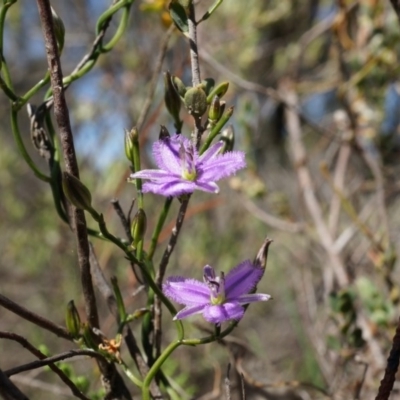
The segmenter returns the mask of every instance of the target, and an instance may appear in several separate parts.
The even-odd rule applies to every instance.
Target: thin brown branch
[[[43,367],[54,363],[60,361],[74,357],[81,356],[87,356],[101,360],[105,361],[104,356],[92,350],[86,349],[81,349],[79,350],[75,349],[63,353],[40,360],[38,360],[4,371],[7,376],[12,376],[12,375],[31,370]]]
[[[7,376],[0,368],[0,396],[5,400],[29,400],[29,398],[23,393],[20,390]]]
[[[93,244],[89,241],[90,253],[90,257],[91,273],[93,277],[93,282],[106,302],[111,313],[114,317],[118,317],[118,309],[116,300],[113,292],[106,280],[106,279],[100,266],[96,255],[94,249]]]
[[[181,229],[184,221],[188,205],[190,198],[190,196],[182,201],[178,214],[175,226],[172,231],[168,245],[164,252],[156,277],[156,284],[161,287],[166,270],[168,265],[169,259],[175,247]],[[161,337],[162,333],[161,328],[162,311],[160,298],[156,297],[155,299],[154,312],[154,330],[155,340],[156,358],[158,358],[160,354],[161,348]]]
[[[58,336],[71,341],[72,337],[64,327],[57,325],[51,321],[37,314],[30,311],[14,302],[8,298],[0,294],[0,304],[1,306],[18,315],[22,318],[33,323],[38,326],[53,333]]]
[[[307,164],[306,151],[302,142],[300,120],[298,114],[288,108],[286,110],[287,126],[289,135],[292,161],[297,173],[298,181],[308,210],[312,218],[322,245],[329,256],[332,270],[340,287],[346,287],[349,283],[349,278],[342,261],[339,256],[334,250],[334,241],[324,220],[322,210],[316,196],[312,178]],[[297,96],[290,86],[289,81],[281,86],[283,96],[286,98],[286,102],[296,108],[297,106]]]
[[[125,215],[124,211],[123,211],[119,202],[118,199],[114,199],[110,201],[115,211],[121,222],[123,228],[125,232],[127,238],[131,244],[133,240],[130,229],[130,225],[129,220]]]
[[[37,0],[39,12],[45,44],[54,102],[54,112],[59,131],[66,171],[79,179],[79,170],[74,146],[74,142],[71,128],[68,109],[65,98],[65,89],[63,85],[63,76],[54,29],[52,14],[49,0]],[[76,236],[78,259],[80,270],[81,283],[85,302],[85,310],[90,328],[99,328],[99,322],[95,295],[91,275],[89,257],[89,243],[87,233],[87,226],[84,211],[72,207],[72,225]],[[114,364],[110,364],[103,358],[98,358],[98,364],[103,376],[103,382],[110,397],[131,399],[131,396],[122,379],[118,373]]]
[[[399,317],[397,328],[395,334],[393,338],[392,347],[389,356],[387,360],[387,364],[384,375],[383,379],[381,381],[377,396],[376,396],[375,400],[388,400],[394,384],[396,378],[396,374],[399,366],[400,352],[400,319]]]
[[[68,109],[65,98],[65,90],[63,86],[63,78],[60,60],[54,30],[51,8],[49,0],[37,0],[44,37],[54,99],[54,112],[59,131],[63,152],[64,159],[67,172],[78,178],[79,178],[79,170],[75,150]],[[73,213],[73,226],[76,235],[78,248],[78,259],[81,271],[81,279],[85,301],[86,312],[90,326],[95,327],[99,326],[95,297],[90,273],[89,254],[89,247],[87,235],[86,221],[83,210],[77,210],[74,206]]]
[[[156,89],[157,83],[162,67],[163,63],[168,47],[169,41],[174,30],[174,24],[171,24],[170,28],[167,31],[161,43],[159,54],[158,58],[157,58],[152,78],[149,85],[148,92],[147,96],[144,102],[136,124],[138,131],[140,132],[143,126],[146,117],[151,106],[154,95]]]
[[[43,360],[47,358],[45,354],[44,354],[30,343],[30,342],[23,337],[14,333],[0,331],[0,338],[12,340],[17,342],[26,349],[33,354],[33,355],[41,360]],[[57,366],[53,364],[49,364],[49,368],[58,375],[63,382],[69,387],[71,391],[74,396],[83,400],[89,400],[89,398],[84,395],[76,386],[65,374],[62,370],[60,370]]]

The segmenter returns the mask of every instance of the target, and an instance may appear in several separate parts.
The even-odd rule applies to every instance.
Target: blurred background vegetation
[[[181,397],[201,399],[223,398],[223,383],[228,363],[235,367],[231,373],[235,388],[239,386],[239,375],[243,373],[248,399],[372,399],[376,394],[398,318],[399,242],[400,225],[398,172],[400,105],[399,61],[400,25],[389,1],[367,0],[258,0],[236,1],[225,0],[211,19],[198,26],[202,78],[213,77],[217,82],[228,80],[231,84],[225,100],[236,109],[230,122],[235,133],[235,148],[247,152],[248,169],[222,185],[217,198],[197,192],[191,201],[180,239],[167,273],[200,278],[205,263],[226,271],[243,259],[253,258],[267,234],[272,240],[267,269],[258,291],[274,296],[270,303],[252,305],[237,329],[222,344],[180,349],[164,368],[185,390]],[[123,236],[123,229],[109,201],[116,197],[127,211],[136,192],[126,181],[130,168],[124,154],[124,130],[137,125],[169,26],[168,1],[144,0],[133,3],[127,31],[112,51],[102,56],[92,71],[69,87],[67,97],[83,181],[92,193],[95,207],[104,213],[111,230]],[[10,101],[0,93],[0,293],[62,325],[67,302],[72,299],[84,315],[74,236],[66,224],[58,218],[48,185],[37,179],[18,152],[9,123]],[[10,8],[4,31],[4,51],[16,92],[22,95],[48,71],[36,2],[19,0]],[[61,59],[65,76],[71,72],[93,43],[96,20],[109,5],[108,0],[65,1],[53,0],[52,4],[66,26],[65,46]],[[107,277],[117,275],[129,310],[144,306],[145,296],[137,292],[138,284],[122,254],[104,241],[93,241],[100,263]],[[160,74],[150,109],[140,129],[144,167],[152,167],[151,144],[158,136],[161,123],[173,132],[173,122],[163,104],[163,80]],[[0,307],[0,330],[20,333],[37,346],[44,344],[50,354],[57,354],[70,346]],[[33,399],[69,397],[69,393],[49,371],[36,370],[12,378]],[[172,31],[162,69],[180,77],[188,86],[191,81],[187,42],[178,31]],[[4,370],[31,360],[31,355],[14,342],[0,340],[0,367]],[[70,363],[93,398],[100,387],[99,377],[90,360]],[[24,142],[35,163],[44,171],[48,165],[31,144],[28,114],[23,109],[19,119]],[[163,204],[150,194],[145,201],[150,234]],[[111,338],[115,333],[114,321],[99,298],[102,311],[102,331]],[[175,203],[161,238],[161,250],[166,246],[178,207]],[[199,16],[212,4],[211,0],[196,1]],[[184,113],[184,134],[190,134],[191,117]],[[40,105],[47,86],[29,101]],[[165,330],[165,344],[174,339],[174,331]],[[107,35],[111,35],[116,26],[114,19]],[[391,397],[399,396],[400,388],[396,386]],[[163,253],[157,250],[155,264]]]

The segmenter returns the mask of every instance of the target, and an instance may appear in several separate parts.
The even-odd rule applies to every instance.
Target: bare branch
[[[14,333],[4,332],[0,332],[0,338],[12,340],[17,342],[20,344],[34,355],[41,360],[46,359],[46,355],[39,350],[35,347],[23,337]],[[83,400],[89,400],[89,398],[84,395],[76,386],[65,374],[62,370],[60,370],[57,366],[53,364],[49,364],[49,368],[58,375],[63,382],[69,387],[71,391],[74,396]]]
[[[22,318],[35,324],[53,333],[58,336],[71,341],[72,337],[64,327],[57,325],[51,321],[37,314],[32,312],[21,306],[4,296],[0,294],[0,305],[14,313],[18,315]]]

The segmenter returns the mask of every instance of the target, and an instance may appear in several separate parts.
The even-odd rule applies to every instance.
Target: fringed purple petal
[[[241,295],[249,293],[257,284],[261,278],[263,274],[263,270],[260,268],[253,265],[251,261],[247,260],[238,265],[227,274],[225,278],[225,291],[227,300],[235,300]]]
[[[267,294],[263,294],[256,293],[252,294],[245,294],[236,299],[237,300],[239,304],[243,305],[260,301],[267,301],[271,299],[271,296]]]
[[[239,170],[246,166],[245,157],[244,152],[230,152],[219,156],[209,161],[198,166],[198,180],[205,181],[217,181],[223,178],[230,176],[234,174]]]
[[[186,307],[181,310],[177,313],[173,319],[174,320],[178,320],[203,312],[205,305],[199,305],[195,306],[192,306]]]
[[[149,169],[151,170],[142,170],[130,175],[129,179],[134,179],[138,178],[143,179],[149,179],[155,181],[159,180],[165,182],[166,177],[167,178],[172,179],[176,179],[176,176],[167,171],[161,170]]]
[[[179,196],[185,194],[193,193],[196,188],[196,184],[193,182],[174,178],[166,182],[164,181],[156,182],[145,182],[143,185],[143,192],[148,193],[146,192],[151,192],[160,195],[168,197],[173,196]]]
[[[180,135],[176,135],[171,137],[159,140],[153,144],[153,155],[156,163],[159,168],[180,176],[182,172],[182,166],[179,151],[181,140],[185,144],[185,139],[188,140]]]
[[[208,304],[210,301],[210,291],[208,287],[205,283],[192,279],[187,279],[179,276],[175,276],[167,279],[163,285],[163,291],[165,295],[173,300],[178,303],[187,306],[196,306]]]
[[[205,164],[218,155],[218,153],[221,149],[222,148],[224,143],[222,141],[218,141],[220,142],[216,143],[208,148],[199,158],[198,160],[199,164]]]
[[[244,309],[239,303],[235,302],[231,302],[218,305],[209,305],[204,308],[203,315],[206,320],[214,324],[220,324],[223,322],[231,320],[240,320],[244,313]]]
[[[219,193],[219,187],[213,182],[196,181],[195,184],[196,188],[203,191],[208,192],[215,193]]]

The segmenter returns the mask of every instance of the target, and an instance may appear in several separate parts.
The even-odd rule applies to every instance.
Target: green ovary
[[[195,181],[197,174],[195,170],[193,171],[189,171],[184,169],[182,173],[182,178],[189,181]]]
[[[210,301],[212,305],[220,305],[224,303],[225,301],[225,296],[224,296],[221,294],[216,297],[211,296],[211,297]]]

